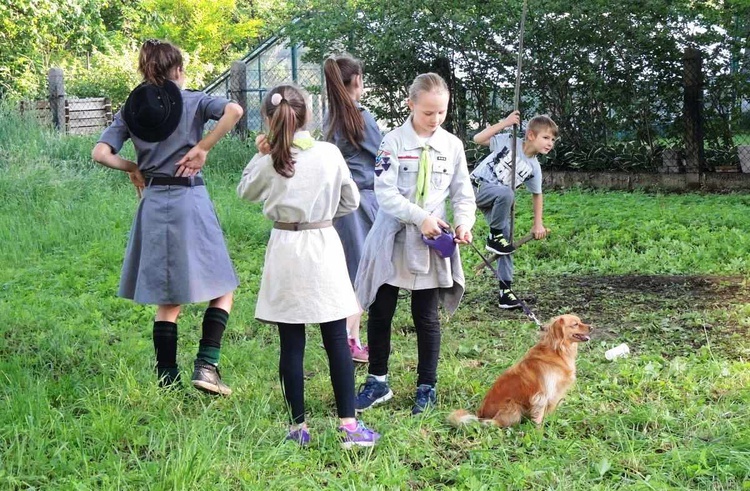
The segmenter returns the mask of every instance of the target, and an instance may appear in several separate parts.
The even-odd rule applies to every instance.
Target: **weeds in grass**
[[[363,414],[366,421],[385,436],[374,450],[342,452],[336,439],[334,401],[317,329],[310,328],[306,366],[309,422],[314,440],[307,450],[284,444],[285,412],[277,377],[278,343],[275,329],[254,320],[253,311],[269,226],[257,206],[237,201],[233,190],[251,150],[243,141],[226,139],[210,154],[206,175],[241,281],[222,353],[223,376],[236,392],[230,399],[210,399],[186,386],[171,392],[158,391],[154,380],[150,326],[154,310],[115,298],[121,260],[137,199],[124,174],[95,167],[88,157],[94,138],[65,138],[6,117],[0,118],[0,477],[2,489],[601,489],[750,489],[750,344],[747,339],[750,315],[750,196],[666,195],[572,191],[546,194],[545,217],[553,236],[525,246],[516,254],[517,290],[543,318],[572,311],[595,325],[594,340],[578,355],[578,384],[541,430],[528,423],[507,430],[479,427],[456,431],[443,422],[450,409],[476,407],[499,372],[520,357],[536,339],[536,329],[520,314],[496,309],[496,285],[489,275],[470,276],[480,259],[464,249],[468,288],[463,304],[453,319],[444,318],[437,410],[415,419],[408,415],[415,384],[416,342],[406,299],[401,299],[394,323],[391,381],[396,396],[389,404]],[[201,306],[188,306],[180,319],[179,363],[187,371],[198,346]],[[603,351],[623,341],[632,346],[630,358],[606,362]],[[519,234],[532,221],[529,200],[522,194],[517,205]],[[486,227],[480,218],[475,235],[479,241]],[[367,369],[359,367],[356,376],[362,382]]]

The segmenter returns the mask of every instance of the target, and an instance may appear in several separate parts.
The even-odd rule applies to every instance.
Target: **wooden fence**
[[[83,99],[65,99],[65,129],[68,134],[86,134],[99,133],[105,128],[111,124],[113,117],[110,99],[106,98],[87,98]]]
[[[111,102],[108,98],[92,98],[70,99],[65,98],[63,104],[63,119],[64,125],[60,127],[68,134],[80,135],[100,133],[105,128],[111,124],[113,118]],[[19,109],[22,114],[30,114],[44,124],[50,124],[54,121],[53,110],[49,101],[21,101]]]
[[[21,114],[26,114],[36,119],[43,124],[52,124],[52,113],[49,101],[42,100],[40,101],[21,101],[19,105],[19,110]]]

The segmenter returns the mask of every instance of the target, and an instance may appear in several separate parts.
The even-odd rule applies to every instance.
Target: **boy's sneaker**
[[[360,363],[369,363],[369,350],[367,345],[359,347],[355,339],[350,338],[348,341],[353,361]]]
[[[210,363],[200,359],[196,359],[194,363],[194,371],[192,377],[192,383],[195,388],[204,392],[214,395],[229,395],[233,392],[227,385],[222,382],[218,367]]]
[[[380,437],[380,434],[367,428],[361,421],[357,421],[357,425],[355,429],[349,429],[343,425],[338,428],[341,433],[342,440],[341,444],[344,449],[349,449],[353,446],[370,447],[374,446],[376,442]]]
[[[499,255],[507,255],[512,254],[515,250],[515,248],[510,241],[506,238],[502,232],[490,232],[486,242],[486,250]]]
[[[416,415],[421,413],[430,408],[434,407],[436,403],[436,390],[434,386],[422,384],[418,386],[416,393],[416,402],[412,409],[412,415]]]
[[[513,292],[509,289],[504,289],[500,292],[498,304],[499,308],[504,309],[510,309],[521,308],[521,304],[519,300]]]
[[[310,441],[310,435],[308,429],[304,428],[299,428],[295,430],[290,430],[285,439],[285,441],[292,441],[298,444],[303,447],[308,445]]]
[[[356,411],[360,412],[387,401],[393,397],[393,393],[389,387],[388,383],[377,381],[372,375],[368,375],[365,384],[360,386],[360,390],[355,399],[355,407]]]

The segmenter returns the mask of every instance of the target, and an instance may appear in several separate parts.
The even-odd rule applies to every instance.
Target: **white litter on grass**
[[[610,361],[614,360],[618,358],[627,357],[630,352],[628,345],[623,343],[605,352],[605,358]]]

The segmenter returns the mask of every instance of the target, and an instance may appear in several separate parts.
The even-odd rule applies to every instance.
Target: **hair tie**
[[[283,99],[283,95],[282,97],[281,93],[277,92],[272,95],[271,100],[271,104],[274,106],[278,106],[281,102]]]
[[[153,46],[157,46],[161,44],[161,41],[157,39],[149,39],[145,41],[145,45],[146,44]]]

